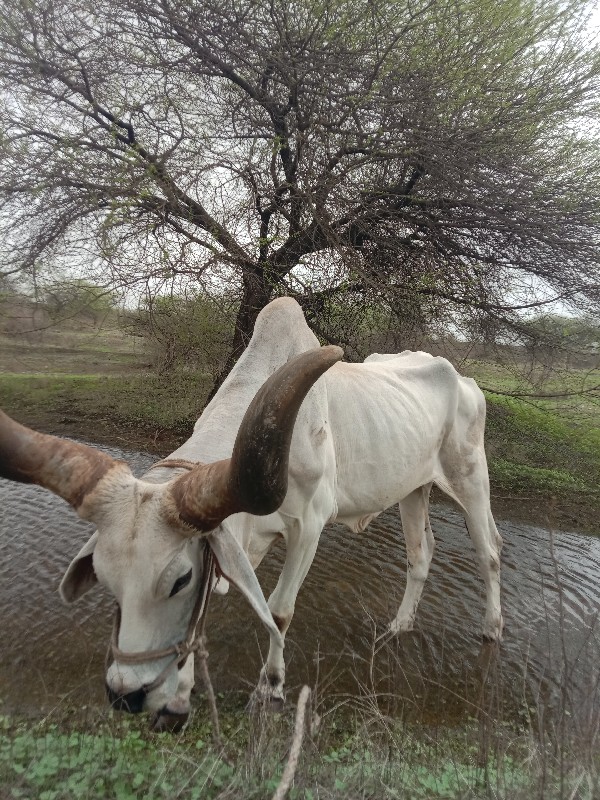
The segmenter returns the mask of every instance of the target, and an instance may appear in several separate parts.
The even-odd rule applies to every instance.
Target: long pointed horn
[[[125,464],[91,447],[54,436],[39,433],[19,424],[0,410],[0,477],[23,483],[34,483],[49,489],[64,499],[77,510],[86,496],[112,467]]]
[[[261,387],[247,409],[236,438],[231,459],[196,467],[189,473],[177,479],[170,489],[179,517],[197,530],[204,532],[214,529],[224,519],[234,513],[244,511],[258,515],[266,515],[276,510],[284,500],[287,490],[289,453],[295,420],[304,398],[317,379],[344,355],[342,349],[335,346],[328,346],[312,350],[293,358],[275,372]]]

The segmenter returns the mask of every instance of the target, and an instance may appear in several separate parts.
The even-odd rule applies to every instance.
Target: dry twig
[[[223,745],[221,738],[218,713],[215,695],[209,673],[207,661],[208,654],[203,641],[203,645],[198,654],[198,660],[201,674],[204,684],[206,692],[206,696],[210,714],[212,726],[212,737],[214,746],[218,749],[222,749]]]
[[[305,728],[305,716],[306,706],[311,693],[310,687],[304,685],[298,698],[294,731],[294,735],[288,758],[281,780],[273,796],[272,800],[283,800],[285,797],[292,783],[295,774],[303,740]]]

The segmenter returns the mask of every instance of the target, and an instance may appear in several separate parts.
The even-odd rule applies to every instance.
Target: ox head
[[[185,640],[205,582],[205,565],[214,558],[219,572],[240,589],[274,637],[280,636],[245,552],[221,523],[230,515],[240,512],[263,516],[278,510],[287,492],[289,453],[295,419],[305,396],[318,377],[342,357],[340,347],[323,347],[292,358],[265,382],[249,406],[237,434],[231,458],[213,463],[193,465],[186,473],[161,484],[135,479],[126,463],[85,445],[36,432],[18,424],[0,411],[0,477],[43,486],[65,499],[83,519],[92,521],[98,529],[70,565],[59,588],[64,601],[73,602],[99,581],[116,597],[120,618],[112,660],[106,675],[107,691],[114,705],[132,711],[151,710],[167,715],[187,715],[190,689],[193,682],[191,659],[173,657],[173,647]]]

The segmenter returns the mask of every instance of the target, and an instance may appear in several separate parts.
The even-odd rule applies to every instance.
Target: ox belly
[[[434,361],[423,367],[400,369],[381,364],[337,364],[328,382],[330,419],[335,447],[337,520],[361,531],[373,517],[401,500],[417,488],[433,481],[441,474],[439,459],[440,447],[449,429],[455,390],[450,376],[449,385],[442,387],[447,371],[438,369]],[[436,391],[432,392],[431,369],[436,371]]]

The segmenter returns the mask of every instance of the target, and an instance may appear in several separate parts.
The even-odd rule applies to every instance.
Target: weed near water
[[[139,719],[108,717],[102,722],[84,728],[45,721],[39,723],[0,718],[0,796],[5,799],[73,800],[77,798],[127,800],[142,798],[161,800],[168,798],[251,800],[271,797],[278,786],[292,737],[293,714],[249,716],[242,709],[229,708],[221,720],[226,739],[223,749],[215,750],[206,724],[194,719],[180,736],[148,733]],[[598,795],[599,759],[585,762],[574,751],[554,753],[551,746],[538,743],[530,733],[499,722],[483,738],[480,720],[473,720],[455,728],[410,725],[381,715],[367,716],[348,706],[320,717],[313,711],[310,715],[307,734],[289,797],[293,800],[355,798],[420,800],[482,798],[525,800],[530,798],[591,800]]]
[[[202,373],[183,373],[174,379],[138,372],[130,375],[0,373],[0,405],[9,413],[15,414],[24,424],[47,432],[79,436],[92,441],[112,443],[123,446],[151,448],[163,455],[190,435],[194,422],[201,411],[213,377]]]

